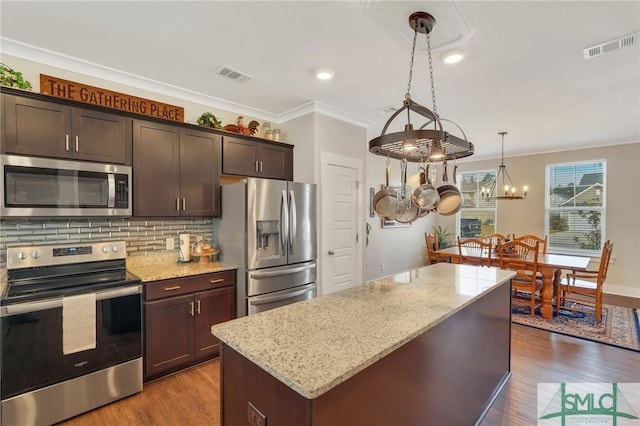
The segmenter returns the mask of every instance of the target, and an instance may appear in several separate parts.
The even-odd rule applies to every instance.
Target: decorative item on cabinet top
[[[137,97],[126,94],[46,75],[40,73],[40,93],[60,98],[72,100],[103,107],[118,110],[179,122],[184,122],[184,108],[152,100]]]
[[[0,63],[0,85],[4,86],[13,87],[20,89],[28,90],[32,90],[32,84],[27,80],[25,80],[21,72],[16,71],[4,63]]]
[[[231,132],[236,133],[247,135],[251,135],[252,136],[258,132],[258,128],[260,124],[257,121],[253,120],[249,122],[248,127],[244,127],[243,116],[238,116],[237,121],[237,125],[229,124],[224,126],[223,130]]]
[[[204,112],[197,120],[197,124],[201,126],[206,127],[217,129],[221,129],[222,125],[221,121],[211,112]]]

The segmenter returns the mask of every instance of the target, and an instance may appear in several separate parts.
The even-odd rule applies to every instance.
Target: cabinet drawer
[[[191,293],[225,286],[234,285],[236,282],[236,270],[229,270],[215,273],[191,276],[147,283],[145,285],[146,301],[153,300],[162,298]]]

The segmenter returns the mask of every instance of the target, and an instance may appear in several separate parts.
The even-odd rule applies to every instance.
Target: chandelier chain
[[[405,95],[405,99],[410,99],[410,93],[412,78],[413,69],[415,52],[417,37],[417,30],[414,30],[413,46],[412,47],[410,62],[409,76],[409,80],[407,86],[407,91]]]
[[[428,58],[429,69],[432,99],[433,112],[437,115],[436,96],[435,91],[435,87],[433,73],[433,66],[431,50],[430,39],[430,32],[426,32],[426,38]]]

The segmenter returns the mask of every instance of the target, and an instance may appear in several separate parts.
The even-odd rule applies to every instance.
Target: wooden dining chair
[[[430,233],[425,233],[425,239],[427,255],[427,259],[430,264],[445,262],[449,261],[449,257],[444,257],[435,252],[439,249],[438,245],[438,241],[435,235]]]
[[[602,291],[603,285],[606,279],[609,265],[613,248],[613,244],[608,239],[604,244],[602,250],[599,267],[597,271],[583,271],[567,273],[566,278],[561,280],[558,287],[558,295],[556,309],[557,313],[560,309],[577,310],[576,305],[586,305],[593,306],[595,303],[595,313],[596,321],[600,323],[602,316]]]
[[[539,252],[538,241],[534,246],[518,240],[514,240],[498,244],[497,249],[498,254],[502,268],[512,270],[516,272],[516,276],[512,279],[512,300],[523,302],[529,306],[532,318],[535,314],[535,309],[540,300],[543,283],[538,276],[538,258]]]
[[[493,233],[480,237],[483,240],[491,242],[491,244],[495,247],[497,247],[498,243],[501,242],[507,238],[503,235],[499,233]]]
[[[460,263],[465,264],[469,264],[479,266],[491,266],[491,258],[492,242],[475,238],[461,239],[458,236],[457,240],[460,259]]]
[[[532,245],[536,242],[540,243],[539,244],[539,250],[541,254],[547,254],[547,248],[548,236],[546,235],[542,238],[532,234],[526,234],[519,237],[514,238],[515,240],[519,240],[523,241],[528,244]]]

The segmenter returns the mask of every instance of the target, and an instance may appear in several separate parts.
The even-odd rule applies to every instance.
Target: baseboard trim
[[[605,284],[602,293],[635,298],[640,298],[640,288],[631,288],[622,286],[608,285]]]

